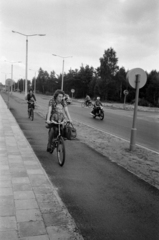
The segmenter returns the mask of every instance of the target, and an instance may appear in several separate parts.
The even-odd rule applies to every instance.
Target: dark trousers
[[[56,126],[52,127],[51,127],[48,132],[48,147],[50,147],[53,139],[57,137],[58,133],[58,127]],[[61,127],[61,131],[63,131],[63,127]]]
[[[52,139],[53,141],[54,133],[54,129],[52,128],[50,128],[48,132],[48,147],[52,146],[51,145]]]

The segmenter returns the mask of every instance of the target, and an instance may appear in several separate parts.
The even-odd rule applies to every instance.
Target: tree
[[[39,70],[39,71],[37,79],[37,88],[40,92],[45,93],[46,92],[47,80],[49,79],[49,75],[47,71],[43,71],[41,67]]]
[[[108,93],[109,89],[108,87],[109,83],[113,80],[115,75],[119,68],[117,65],[118,61],[118,58],[116,57],[116,53],[112,48],[108,48],[110,49],[105,50],[102,58],[100,58],[100,67],[96,70],[98,71],[98,75],[101,77],[102,81],[103,82],[101,92],[103,100],[108,98]]]
[[[120,68],[117,66],[118,60],[117,56],[116,58],[116,53],[112,48],[108,48],[110,49],[105,50],[102,58],[100,58],[100,66],[98,70],[99,71],[99,75],[101,78],[106,80],[108,78],[106,77],[114,76],[118,70]]]
[[[146,99],[151,103],[156,106],[159,106],[159,72],[155,71],[151,71],[149,75],[148,76],[147,82],[146,95]]]
[[[116,101],[117,100],[121,101],[123,97],[123,92],[126,88],[127,90],[128,84],[128,83],[126,79],[126,72],[124,67],[121,67],[117,73],[116,73],[115,77],[116,83],[115,85],[117,89],[116,88],[117,92],[117,97]]]

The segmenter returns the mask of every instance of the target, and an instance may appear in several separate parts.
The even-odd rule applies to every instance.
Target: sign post
[[[130,70],[127,75],[128,80],[130,85],[134,88],[136,89],[135,103],[134,108],[133,122],[131,131],[130,146],[130,151],[134,150],[136,141],[136,137],[137,131],[136,127],[137,111],[139,95],[139,89],[143,87],[145,85],[147,78],[146,72],[139,68],[135,68],[135,69]]]
[[[140,79],[140,75],[136,75],[136,89],[135,104],[134,109],[133,122],[131,132],[130,146],[130,150],[134,150],[136,139],[136,131],[137,131],[136,127],[137,111],[138,105],[139,91]]]
[[[76,91],[73,89],[71,89],[72,97],[73,99],[73,93]]]
[[[129,93],[128,90],[124,90],[123,94],[124,92],[124,105],[123,107],[125,110],[126,98]]]

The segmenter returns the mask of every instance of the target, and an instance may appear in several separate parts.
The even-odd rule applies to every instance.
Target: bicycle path
[[[84,240],[77,230],[77,226],[59,197],[56,187],[51,183],[45,171],[42,167],[39,161],[30,145],[13,116],[7,107],[1,96],[0,97],[0,240],[54,240],[58,239],[61,240],[65,239],[69,240],[71,239]]]
[[[27,119],[27,107],[20,101],[12,98],[11,105],[11,109],[26,137],[30,143],[39,160],[46,172],[50,180],[57,190],[60,197],[66,206],[69,212],[75,221],[77,226],[80,230],[84,239],[89,240],[105,240],[109,239],[122,240],[134,240],[138,239],[143,240],[150,240],[148,239],[158,240],[159,236],[159,232],[158,228],[159,224],[159,191],[151,186],[115,164],[110,162],[108,158],[103,156],[79,141],[66,141],[66,162],[63,168],[58,165],[55,153],[51,155],[46,152],[47,136],[47,132],[44,126],[44,120],[39,115],[35,114],[35,121],[31,121]]]

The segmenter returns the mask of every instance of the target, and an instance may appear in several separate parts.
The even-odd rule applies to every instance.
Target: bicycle
[[[81,103],[81,107],[93,107],[93,103],[91,102],[92,101],[88,102],[85,101]]]
[[[33,122],[34,118],[34,102],[29,102],[28,116],[28,118],[30,118]]]
[[[57,122],[52,120],[50,124],[50,127],[54,127],[54,125],[57,125],[58,127],[58,133],[57,137],[52,140],[50,153],[52,154],[55,148],[56,150],[57,148],[57,156],[58,162],[61,167],[64,165],[65,161],[66,152],[65,149],[64,139],[61,132],[62,132],[61,128],[63,124],[66,121],[61,122]],[[54,130],[55,132],[55,129]]]

